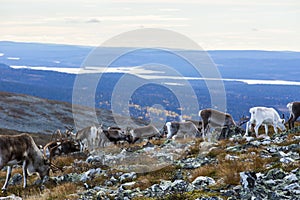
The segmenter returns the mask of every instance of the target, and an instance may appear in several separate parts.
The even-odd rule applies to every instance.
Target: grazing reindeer
[[[204,137],[211,127],[212,128],[225,127],[227,130],[228,133],[231,126],[236,126],[236,124],[231,115],[227,113],[225,113],[212,109],[205,109],[199,111],[199,115],[202,119],[202,135],[203,139]]]
[[[44,158],[42,153],[35,143],[33,139],[30,135],[23,133],[25,134],[16,135],[12,136],[8,135],[0,135],[0,169],[7,165],[7,173],[5,182],[2,188],[2,191],[6,191],[9,179],[11,178],[12,165],[22,164],[23,173],[24,181],[23,187],[25,188],[27,184],[27,177],[29,173],[37,172],[42,180],[45,176],[49,176],[50,166],[51,165],[48,160]]]
[[[127,134],[129,134],[130,140],[129,138],[129,143],[135,143],[137,140],[146,138],[148,139],[155,136],[160,137],[160,133],[158,129],[152,125],[147,125],[147,126],[135,128],[133,129],[128,128],[127,130]]]
[[[96,148],[102,148],[108,146],[112,144],[105,134],[101,124],[99,127],[95,126],[90,126],[83,129],[77,132],[76,135],[75,140],[79,142],[80,146],[80,151],[82,152],[86,151],[90,152],[94,150]]]
[[[79,142],[80,146],[80,152],[89,151],[89,152],[95,149],[98,145],[100,139],[100,135],[103,131],[101,126],[97,128],[96,126],[89,126],[77,132],[76,135],[75,140]]]
[[[166,126],[167,132],[167,138],[169,139],[173,137],[178,138],[196,137],[197,137],[201,134],[200,133],[197,127],[194,123],[190,121],[185,121],[187,122],[167,122],[165,126]]]
[[[291,102],[287,104],[287,107],[290,113],[290,118],[288,120],[289,129],[294,128],[294,123],[300,115],[300,102]]]
[[[286,129],[284,125],[285,121],[284,119],[281,119],[278,113],[274,108],[260,107],[251,107],[249,111],[251,115],[251,117],[246,126],[246,136],[248,135],[248,131],[250,127],[251,129],[252,124],[255,124],[254,130],[255,130],[256,137],[258,137],[258,130],[261,125],[263,125],[265,126],[265,130],[266,136],[268,133],[268,125],[272,125],[274,129],[274,132],[277,133],[277,128],[282,129],[280,130],[285,131]]]
[[[116,127],[108,127],[108,129],[107,130],[103,130],[103,132],[106,136],[111,142],[114,142],[114,144],[117,144],[118,141],[128,141],[129,143],[130,139],[129,135],[126,135],[120,128]]]

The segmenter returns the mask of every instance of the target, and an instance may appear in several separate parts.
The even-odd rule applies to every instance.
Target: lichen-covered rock
[[[200,156],[197,156],[199,157],[183,159],[175,162],[177,165],[184,169],[195,169],[207,164],[215,163],[217,159]]]
[[[218,197],[203,197],[195,199],[196,200],[224,200],[222,198]]]
[[[119,177],[119,181],[122,183],[133,181],[137,178],[137,176],[136,172],[131,172],[129,173],[125,173]]]
[[[282,179],[288,174],[286,173],[281,169],[276,168],[274,169],[270,169],[272,170],[268,171],[265,177],[265,178],[269,180],[271,179],[273,180]]]
[[[241,183],[244,189],[248,190],[252,190],[254,188],[256,181],[257,177],[255,172],[241,172],[240,175],[241,179]]]
[[[21,184],[22,180],[22,175],[19,173],[17,173],[13,175],[9,182],[9,185],[16,185]]]
[[[298,168],[289,173],[284,171],[281,169],[276,168],[268,171],[267,173],[258,175],[252,172],[241,172],[240,174],[241,178],[241,182],[244,188],[239,192],[239,197],[242,199],[250,199],[248,198],[255,199],[300,199],[299,196],[300,192],[299,177],[295,174],[298,172]]]
[[[196,178],[192,183],[197,189],[202,188],[204,188],[210,185],[214,185],[216,183],[214,179],[210,177],[200,176]]]
[[[120,187],[122,187],[122,189],[127,190],[131,190],[135,188],[136,182],[132,181],[134,182],[127,182],[121,185]]]
[[[4,197],[0,197],[0,200],[22,200],[22,198],[18,196],[15,196],[13,193],[12,195]]]

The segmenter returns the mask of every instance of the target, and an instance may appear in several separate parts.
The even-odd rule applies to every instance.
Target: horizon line
[[[119,46],[120,47],[112,46],[100,46],[102,45],[95,46],[82,44],[64,43],[57,43],[32,41],[20,41],[4,40],[0,40],[0,42],[20,43],[29,44],[33,44],[52,45],[73,46],[75,47],[94,48],[102,47],[105,48],[146,48],[144,47],[139,47],[131,46],[133,47]],[[275,52],[299,52],[300,54],[300,50],[285,50],[271,49],[273,50],[267,49],[203,49],[203,51],[256,51]],[[201,51],[198,49],[175,49],[178,50],[197,51]],[[152,47],[155,48],[168,48],[166,47]],[[152,48],[146,47],[147,49],[151,49]]]

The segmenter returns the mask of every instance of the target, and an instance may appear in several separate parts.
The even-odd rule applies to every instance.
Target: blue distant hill
[[[8,67],[13,65],[20,66],[37,66],[52,67],[79,68],[89,54],[96,47],[83,46],[30,43],[8,42],[0,42],[0,91],[4,91],[27,94],[49,99],[72,102],[72,98],[73,86],[76,75],[49,71],[43,71],[28,69],[15,69]],[[255,79],[300,81],[300,52],[278,51],[263,51],[251,50],[247,51],[229,50],[224,50],[220,51],[207,51],[208,54],[217,66],[223,78],[242,79]],[[262,105],[267,106],[272,106],[287,114],[286,104],[291,101],[300,100],[300,86],[292,85],[250,85],[240,82],[224,82],[227,96],[227,110],[237,119],[243,115],[248,115],[248,109],[252,106]],[[135,66],[146,63],[162,63],[171,66],[185,76],[194,76],[195,72],[189,64],[183,60],[178,58],[171,52],[167,52],[157,49],[141,49],[137,51],[131,51],[134,49],[126,48],[130,53],[113,63],[114,66]],[[164,88],[153,85],[148,85],[139,89],[133,96],[134,103],[144,106],[150,106],[159,103],[159,101],[167,102],[165,108],[172,111],[179,112],[177,102],[176,98]],[[110,99],[115,85],[122,76],[122,73],[109,73],[102,76],[102,81],[97,88],[95,99],[95,106],[103,108],[110,109]],[[211,107],[210,102],[210,96],[203,81],[195,80],[189,81],[197,94],[198,100],[202,108]],[[103,47],[100,49],[108,55],[112,54],[119,48],[113,48]],[[195,57],[198,55],[196,51],[184,51]],[[131,111],[137,116],[142,112],[135,111]],[[184,50],[173,50],[179,52]],[[81,104],[85,105],[84,100]]]
[[[300,52],[280,51],[237,50],[218,50],[214,51],[206,51],[212,60],[218,67],[223,78],[229,78],[277,79],[287,80],[300,81],[300,77],[298,72],[300,60]],[[80,67],[91,51],[97,47],[53,44],[26,43],[1,41],[0,44],[0,53],[5,54],[0,57],[0,62],[8,65],[58,67]],[[142,49],[132,52],[133,49],[127,48],[129,53],[121,59],[114,62],[114,66],[135,66],[147,63],[160,63],[172,66],[177,70],[187,76],[193,76],[195,73],[184,60],[173,55],[172,52],[167,52],[157,49]],[[99,47],[105,54],[109,55],[118,50],[118,48]],[[184,51],[195,57],[200,56],[196,51]],[[182,50],[174,50],[175,53]]]

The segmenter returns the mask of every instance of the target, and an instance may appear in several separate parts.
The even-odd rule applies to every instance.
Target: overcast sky
[[[294,0],[149,0],[85,0],[0,0],[0,41],[8,40],[13,41],[73,44],[97,46],[114,36],[127,31],[143,28],[159,28],[171,30],[185,35],[196,42],[203,48],[207,50],[218,49],[247,49],[300,51],[300,0]]]

